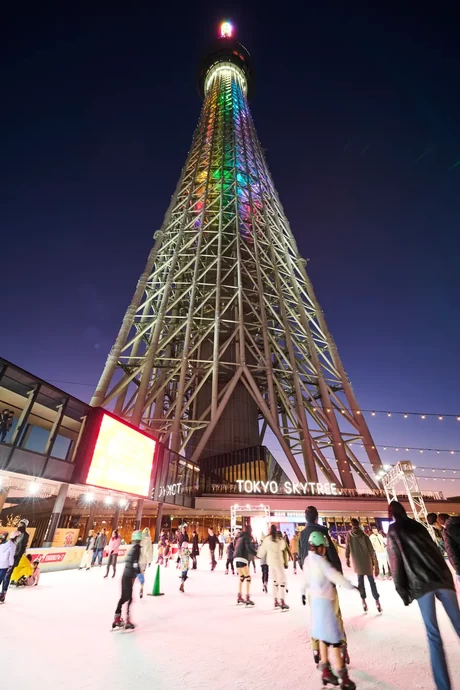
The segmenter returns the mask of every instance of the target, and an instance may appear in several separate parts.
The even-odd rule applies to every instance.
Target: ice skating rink
[[[2,668],[2,687],[23,688],[33,686],[50,690],[144,690],[204,690],[315,690],[321,686],[313,661],[309,639],[309,608],[302,606],[299,592],[303,574],[294,575],[290,566],[288,577],[290,612],[274,611],[271,595],[263,595],[259,569],[252,582],[252,593],[256,606],[251,609],[236,606],[237,576],[225,575],[222,560],[214,573],[208,570],[208,555],[204,553],[199,558],[199,570],[191,572],[184,595],[179,592],[180,581],[173,563],[161,571],[161,586],[164,596],[139,599],[137,582],[131,618],[137,627],[133,633],[109,631],[120,592],[121,567],[115,579],[103,579],[104,569],[43,574],[38,588],[10,588],[6,602],[0,609]],[[368,598],[369,614],[363,614],[358,593],[341,590],[340,596],[351,656],[350,676],[361,690],[432,690],[434,686],[431,675],[424,629],[417,604],[404,608],[391,582],[378,580],[384,614],[377,615],[373,600]],[[438,611],[454,688],[460,690],[460,643],[443,611]],[[151,587],[154,569],[152,565],[146,584],[146,592]]]

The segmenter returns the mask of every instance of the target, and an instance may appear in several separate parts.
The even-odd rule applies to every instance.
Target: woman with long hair
[[[257,552],[258,557],[264,559],[266,558],[266,562],[272,575],[274,603],[275,608],[279,608],[282,610],[289,610],[289,606],[285,602],[285,596],[286,584],[283,551],[284,552],[286,548],[286,543],[284,539],[278,535],[278,530],[276,525],[272,525],[269,534],[263,541]]]

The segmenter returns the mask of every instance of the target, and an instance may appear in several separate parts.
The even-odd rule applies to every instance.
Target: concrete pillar
[[[91,503],[90,508],[89,515],[87,521],[83,538],[83,542],[85,543],[89,533],[89,531],[93,529],[93,526],[96,509],[96,503]]]
[[[136,516],[135,529],[138,530],[140,529],[143,512],[144,499],[138,499]]]
[[[2,511],[7,498],[9,492],[9,488],[2,488],[4,489],[0,489],[0,512]]]
[[[111,522],[112,531],[113,531],[118,528],[119,524],[120,512],[120,507],[117,507],[117,508],[112,518],[112,524]]]
[[[157,542],[159,539],[160,535],[162,526],[163,512],[164,503],[160,502],[158,505],[156,524],[155,531],[154,540],[152,541]]]
[[[48,525],[44,540],[44,547],[51,547],[55,532],[64,508],[69,486],[68,484],[61,484],[58,494],[55,501]]]

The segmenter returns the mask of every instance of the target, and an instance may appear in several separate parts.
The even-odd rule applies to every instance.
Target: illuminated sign
[[[166,496],[174,496],[182,493],[181,488],[182,484],[180,481],[179,483],[169,484],[165,486],[159,486],[159,498]]]
[[[157,444],[156,440],[116,418],[103,412],[89,466],[85,482],[94,486],[145,496],[149,495],[154,457]]]
[[[239,493],[260,494],[313,495],[341,495],[341,493],[337,488],[335,483],[304,482],[306,483],[286,481],[281,484],[275,481],[268,481],[236,480]]]

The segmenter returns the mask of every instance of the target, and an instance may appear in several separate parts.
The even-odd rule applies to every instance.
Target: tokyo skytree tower
[[[203,106],[191,148],[161,228],[155,234],[155,241],[91,402],[92,406],[109,406],[118,414],[154,434],[172,449],[195,461],[262,445],[267,430],[275,437],[298,480],[318,481],[318,468],[327,480],[347,489],[355,487],[355,472],[371,488],[376,488],[373,475],[382,465],[365,420],[358,405],[310,281],[268,169],[248,105],[252,80],[251,58],[245,47],[234,39],[232,26],[224,21],[219,38],[201,62],[199,80]],[[366,470],[355,455],[352,444],[363,446],[373,471]],[[336,469],[329,464],[333,455]]]

